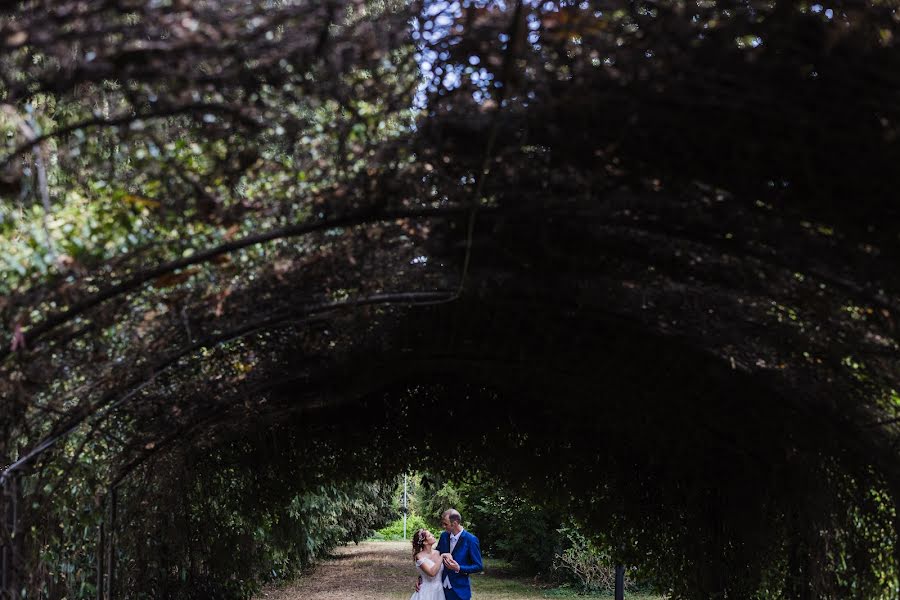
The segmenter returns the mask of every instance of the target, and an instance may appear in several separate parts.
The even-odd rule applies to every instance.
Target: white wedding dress
[[[416,560],[417,571],[422,578],[422,582],[419,591],[412,595],[410,600],[445,600],[442,581],[441,579],[443,572],[443,563],[440,564],[437,574],[433,577],[429,576],[422,568],[422,565],[427,563],[429,567],[433,566],[435,562],[428,558]]]

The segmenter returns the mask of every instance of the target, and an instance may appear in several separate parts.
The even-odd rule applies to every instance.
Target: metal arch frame
[[[20,539],[18,533],[19,519],[20,473],[16,472],[13,476],[3,480],[0,486],[0,504],[3,508],[2,524],[4,534],[0,548],[0,599],[7,600],[13,600],[19,597],[17,569]]]

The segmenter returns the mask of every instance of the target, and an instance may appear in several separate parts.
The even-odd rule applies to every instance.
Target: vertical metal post
[[[4,538],[0,560],[0,568],[2,572],[0,584],[0,598],[13,600],[18,597],[18,583],[16,573],[18,565],[18,547],[20,539],[18,532],[18,503],[20,480],[18,472],[14,472],[4,482],[1,499],[4,512],[3,516]]]
[[[404,484],[403,507],[403,540],[407,539],[407,527],[408,501],[407,488],[408,475],[404,474]]]
[[[624,565],[618,564],[615,568],[615,600],[624,600],[624,581],[625,569]]]
[[[16,471],[12,478],[11,497],[11,519],[10,528],[12,541],[11,542],[11,555],[10,559],[11,581],[10,581],[13,594],[13,598],[19,598],[19,584],[18,571],[21,559],[19,552],[21,544],[21,536],[19,530],[19,500],[21,493],[20,487],[21,481],[20,473]]]
[[[4,542],[0,547],[0,598],[7,598],[8,582],[8,550],[7,546]]]
[[[105,528],[105,523],[101,520],[99,528],[99,539],[97,555],[97,583],[96,587],[97,595],[97,600],[105,600],[104,590],[105,566],[104,561],[106,549]]]
[[[3,519],[4,535],[0,549],[0,598],[5,599],[11,597],[9,586],[10,552],[8,536],[12,533],[7,529],[9,524],[9,514],[10,510],[8,490],[9,480],[4,480],[2,488],[0,491],[0,505],[4,510]]]
[[[108,600],[113,600],[114,596],[115,584],[116,548],[116,533],[117,499],[117,492],[116,488],[112,488],[109,494],[110,508],[108,534],[108,540],[109,554],[107,564],[107,580],[106,584]]]

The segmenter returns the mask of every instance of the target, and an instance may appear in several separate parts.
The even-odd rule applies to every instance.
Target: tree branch
[[[207,103],[199,102],[184,105],[162,108],[144,113],[125,114],[110,118],[96,117],[58,128],[54,130],[32,138],[18,146],[0,162],[0,170],[5,169],[15,158],[48,140],[70,134],[81,129],[89,129],[97,127],[114,127],[132,123],[136,121],[174,116],[188,112],[195,111],[215,112],[229,114],[248,125],[255,127],[263,127],[263,124],[248,116],[239,108],[220,103]]]
[[[203,348],[224,344],[257,332],[284,325],[309,322],[308,317],[339,309],[354,308],[373,305],[431,305],[452,300],[455,296],[453,291],[438,291],[434,292],[401,292],[371,295],[348,301],[339,301],[310,304],[295,310],[252,322],[220,334],[206,337],[167,356],[150,368],[148,375],[134,378],[124,386],[128,391],[120,395],[109,393],[91,406],[81,410],[66,422],[56,427],[54,432],[28,451],[19,459],[5,468],[0,475],[0,487],[4,484],[12,472],[21,471],[58,442],[72,433],[88,419],[99,412],[98,418],[104,419],[117,407],[131,399],[170,367],[186,356]]]

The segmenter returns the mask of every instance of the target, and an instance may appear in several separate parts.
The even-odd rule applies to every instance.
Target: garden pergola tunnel
[[[217,523],[202,500],[236,495],[235,514],[263,514],[321,486],[391,477],[411,467],[452,472],[431,432],[461,422],[459,460],[534,500],[567,511],[599,539],[613,537],[617,561],[644,566],[676,598],[886,598],[900,587],[900,422],[898,178],[900,25],[891,2],[766,3],[738,1],[426,2],[84,2],[37,0],[0,7],[0,267],[0,423],[2,586],[6,597],[176,595],[180,577],[201,579],[235,558],[212,543]],[[235,535],[250,561],[255,540]]]
[[[683,238],[636,230],[633,217],[617,230],[614,217],[589,207],[569,207],[535,217],[516,210],[477,213],[465,288],[446,284],[454,259],[433,237],[380,267],[388,278],[408,277],[407,268],[436,292],[353,294],[323,303],[298,302],[316,282],[300,254],[290,265],[229,294],[224,316],[175,314],[156,356],[144,353],[145,366],[127,373],[90,411],[62,420],[46,451],[22,463],[22,474],[52,483],[54,476],[34,474],[74,436],[82,449],[101,440],[105,428],[128,422],[129,438],[117,440],[107,479],[115,490],[137,472],[162,487],[175,463],[217,448],[245,448],[244,459],[262,467],[283,453],[316,464],[315,447],[332,461],[325,471],[338,479],[388,475],[412,467],[487,472],[544,501],[564,504],[600,529],[652,525],[671,548],[704,567],[688,584],[705,594],[739,593],[726,575],[785,536],[805,534],[798,519],[822,501],[832,510],[834,478],[853,471],[854,485],[894,486],[889,424],[872,426],[874,410],[854,397],[852,383],[824,370],[824,362],[791,359],[817,353],[813,346],[796,347],[798,324],[772,310],[780,301],[762,297],[748,303],[748,280],[721,279],[748,261],[761,282],[787,282],[791,289],[774,291],[799,297],[798,287],[819,288],[819,281],[799,281],[780,264],[766,265],[756,257],[699,255],[709,248]],[[97,568],[107,574],[97,589],[115,586],[116,496],[109,495],[99,510],[106,511]],[[337,289],[361,251],[359,227],[346,229],[333,258],[346,266],[322,265],[317,273]],[[470,215],[429,216],[429,228],[451,240]],[[716,260],[729,263],[728,272],[709,268]],[[640,562],[638,552],[625,548],[623,558]],[[373,226],[401,229],[409,225],[379,222]],[[798,578],[815,566],[795,564]],[[26,518],[40,523],[40,508]],[[671,281],[680,272],[690,284]]]

